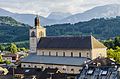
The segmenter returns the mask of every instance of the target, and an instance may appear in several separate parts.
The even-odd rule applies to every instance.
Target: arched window
[[[43,57],[44,55],[44,50],[42,53]]]
[[[51,52],[49,50],[49,56],[51,56]]]
[[[45,67],[41,66],[41,70],[42,69]]]
[[[73,52],[71,52],[71,57],[73,57]]]
[[[32,67],[30,65],[27,67]]]
[[[63,56],[65,57],[65,52],[63,52]]]
[[[31,33],[31,37],[35,37],[35,32],[33,30]]]
[[[71,71],[74,71],[74,69],[71,69]]]
[[[37,68],[37,66],[34,67]]]
[[[89,53],[87,53],[87,57],[89,57]]]
[[[81,57],[81,52],[79,52],[79,57]]]
[[[58,56],[58,52],[56,52],[56,56]]]
[[[24,67],[26,66],[24,65],[23,65]]]

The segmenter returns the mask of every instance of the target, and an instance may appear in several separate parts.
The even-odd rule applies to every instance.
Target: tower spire
[[[40,27],[40,22],[39,15],[36,15],[35,20],[35,26],[36,28]]]

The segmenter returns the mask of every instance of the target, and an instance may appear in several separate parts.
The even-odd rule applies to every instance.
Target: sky
[[[64,13],[68,12],[73,14],[80,13],[81,13],[94,7],[99,6],[110,4],[120,4],[120,0],[0,0],[0,8],[2,8],[15,13],[23,13],[38,14],[43,16],[47,16],[52,12],[66,12]]]

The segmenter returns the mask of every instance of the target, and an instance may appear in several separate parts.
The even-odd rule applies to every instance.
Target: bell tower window
[[[35,32],[33,30],[31,33],[31,37],[35,37]]]

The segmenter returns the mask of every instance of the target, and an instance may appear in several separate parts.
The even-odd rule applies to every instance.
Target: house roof
[[[118,64],[116,63],[112,60],[108,58],[100,57],[97,58],[87,63],[89,66],[97,66],[99,63],[99,66],[103,66],[106,67],[104,66],[113,67]]]
[[[59,70],[56,68],[45,68],[44,72],[49,73],[55,73]]]
[[[75,57],[63,57],[49,56],[44,56],[33,54],[31,54],[22,60],[20,61],[23,63],[33,63],[46,64],[50,64],[63,65],[77,66],[80,66],[84,64],[84,62],[89,60],[91,60],[85,57],[79,57],[81,58]]]
[[[6,57],[17,57],[18,55],[19,54],[15,54],[9,53],[1,56]]]
[[[14,70],[15,74],[21,74],[30,75],[34,75],[41,72],[41,69],[29,68],[15,68]],[[9,74],[13,74],[13,68],[9,68],[8,71],[9,69]]]
[[[116,64],[116,63],[112,61],[108,58],[100,57],[97,58],[87,63],[86,64],[83,68],[82,71],[81,70],[79,77],[78,75],[79,78],[77,79],[84,79],[82,78],[88,79],[92,78],[93,79],[108,79],[106,78],[111,79],[117,79],[118,75],[117,76],[118,72],[118,68],[119,68]]]
[[[97,40],[92,36],[80,36],[78,37],[71,36],[67,37],[41,37],[37,45],[37,48],[40,49],[52,49],[50,48],[55,49],[85,49],[100,48],[106,48],[102,43]]]

